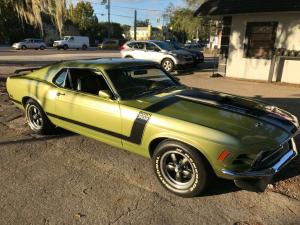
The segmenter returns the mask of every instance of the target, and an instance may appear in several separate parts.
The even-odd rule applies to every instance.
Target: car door
[[[33,39],[29,39],[26,44],[27,48],[34,48],[34,40]]]
[[[68,40],[68,47],[71,48],[76,48],[76,45],[74,37],[70,37]]]
[[[145,44],[142,42],[136,42],[134,43],[133,44],[132,57],[136,59],[145,59],[146,55],[145,54]]]
[[[146,47],[145,55],[145,59],[153,61],[159,63],[161,62],[161,54],[160,50],[155,44],[148,42],[147,42],[145,47]]]
[[[64,69],[58,73],[58,74],[55,78],[54,82],[57,86],[55,109],[55,113],[54,117],[59,120],[63,127],[73,131],[99,140],[118,147],[121,147],[121,119],[119,105],[118,101],[113,99],[107,99],[101,98],[97,93],[102,89],[110,91],[109,85],[107,84],[106,80],[102,75],[97,73],[93,70],[87,69],[72,68],[70,69]]]

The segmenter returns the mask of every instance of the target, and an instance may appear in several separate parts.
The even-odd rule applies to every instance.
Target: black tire
[[[173,60],[169,58],[165,58],[162,62],[161,64],[164,69],[168,72],[172,72],[174,69],[174,64]]]
[[[22,50],[26,50],[28,48],[24,45],[22,45],[21,48]]]
[[[176,141],[166,140],[159,144],[155,150],[153,156],[153,165],[155,173],[158,179],[163,186],[168,190],[179,196],[184,197],[194,197],[200,195],[204,191],[207,186],[210,175],[210,170],[205,159],[202,158],[198,151],[182,143]]]
[[[126,58],[134,58],[132,56],[128,55],[126,56],[124,57]]]
[[[45,50],[45,46],[40,46],[40,50]]]
[[[41,134],[51,134],[55,127],[48,118],[40,105],[35,101],[31,99],[29,99],[26,103],[25,107],[26,117],[28,124],[31,130],[36,133]]]
[[[87,49],[87,45],[83,45],[82,48],[82,50],[86,50]]]
[[[66,45],[63,45],[63,50],[67,50],[69,48],[68,45],[64,44]]]

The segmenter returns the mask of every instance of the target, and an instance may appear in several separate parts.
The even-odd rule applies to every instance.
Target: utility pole
[[[137,34],[136,36],[137,30],[137,10],[135,10],[134,13],[134,40],[137,40]]]
[[[108,0],[107,8],[108,6],[107,10],[108,8],[108,26],[109,24],[108,33],[108,38],[110,38],[111,26],[110,13],[111,5],[110,0]]]

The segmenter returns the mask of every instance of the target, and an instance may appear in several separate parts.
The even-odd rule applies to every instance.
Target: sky
[[[134,22],[134,9],[137,9],[137,19],[142,20],[149,19],[152,26],[159,26],[163,25],[162,12],[163,14],[164,9],[168,6],[170,2],[174,4],[175,7],[184,7],[185,5],[184,0],[111,0],[111,21],[132,26]],[[95,12],[100,22],[106,22],[108,19],[107,10],[104,5],[101,5],[102,0],[83,0],[88,1],[92,3]],[[80,0],[73,0],[74,5]],[[157,22],[157,18],[160,18],[160,23]]]

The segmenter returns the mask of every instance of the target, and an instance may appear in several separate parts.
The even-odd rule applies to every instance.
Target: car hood
[[[170,94],[160,98],[156,96],[148,97],[139,100],[141,104],[135,103],[135,107],[139,107],[145,111],[170,117],[189,122],[224,132],[237,138],[243,143],[250,145],[261,143],[271,143],[275,146],[287,139],[291,134],[297,130],[298,125],[297,119],[289,113],[276,107],[269,106],[263,102],[249,98],[245,98],[223,93],[193,88],[186,88],[186,89]],[[145,102],[147,106],[145,108]]]
[[[203,53],[201,51],[197,50],[187,49],[183,49],[183,50],[188,52],[192,54],[199,55],[203,55]]]

